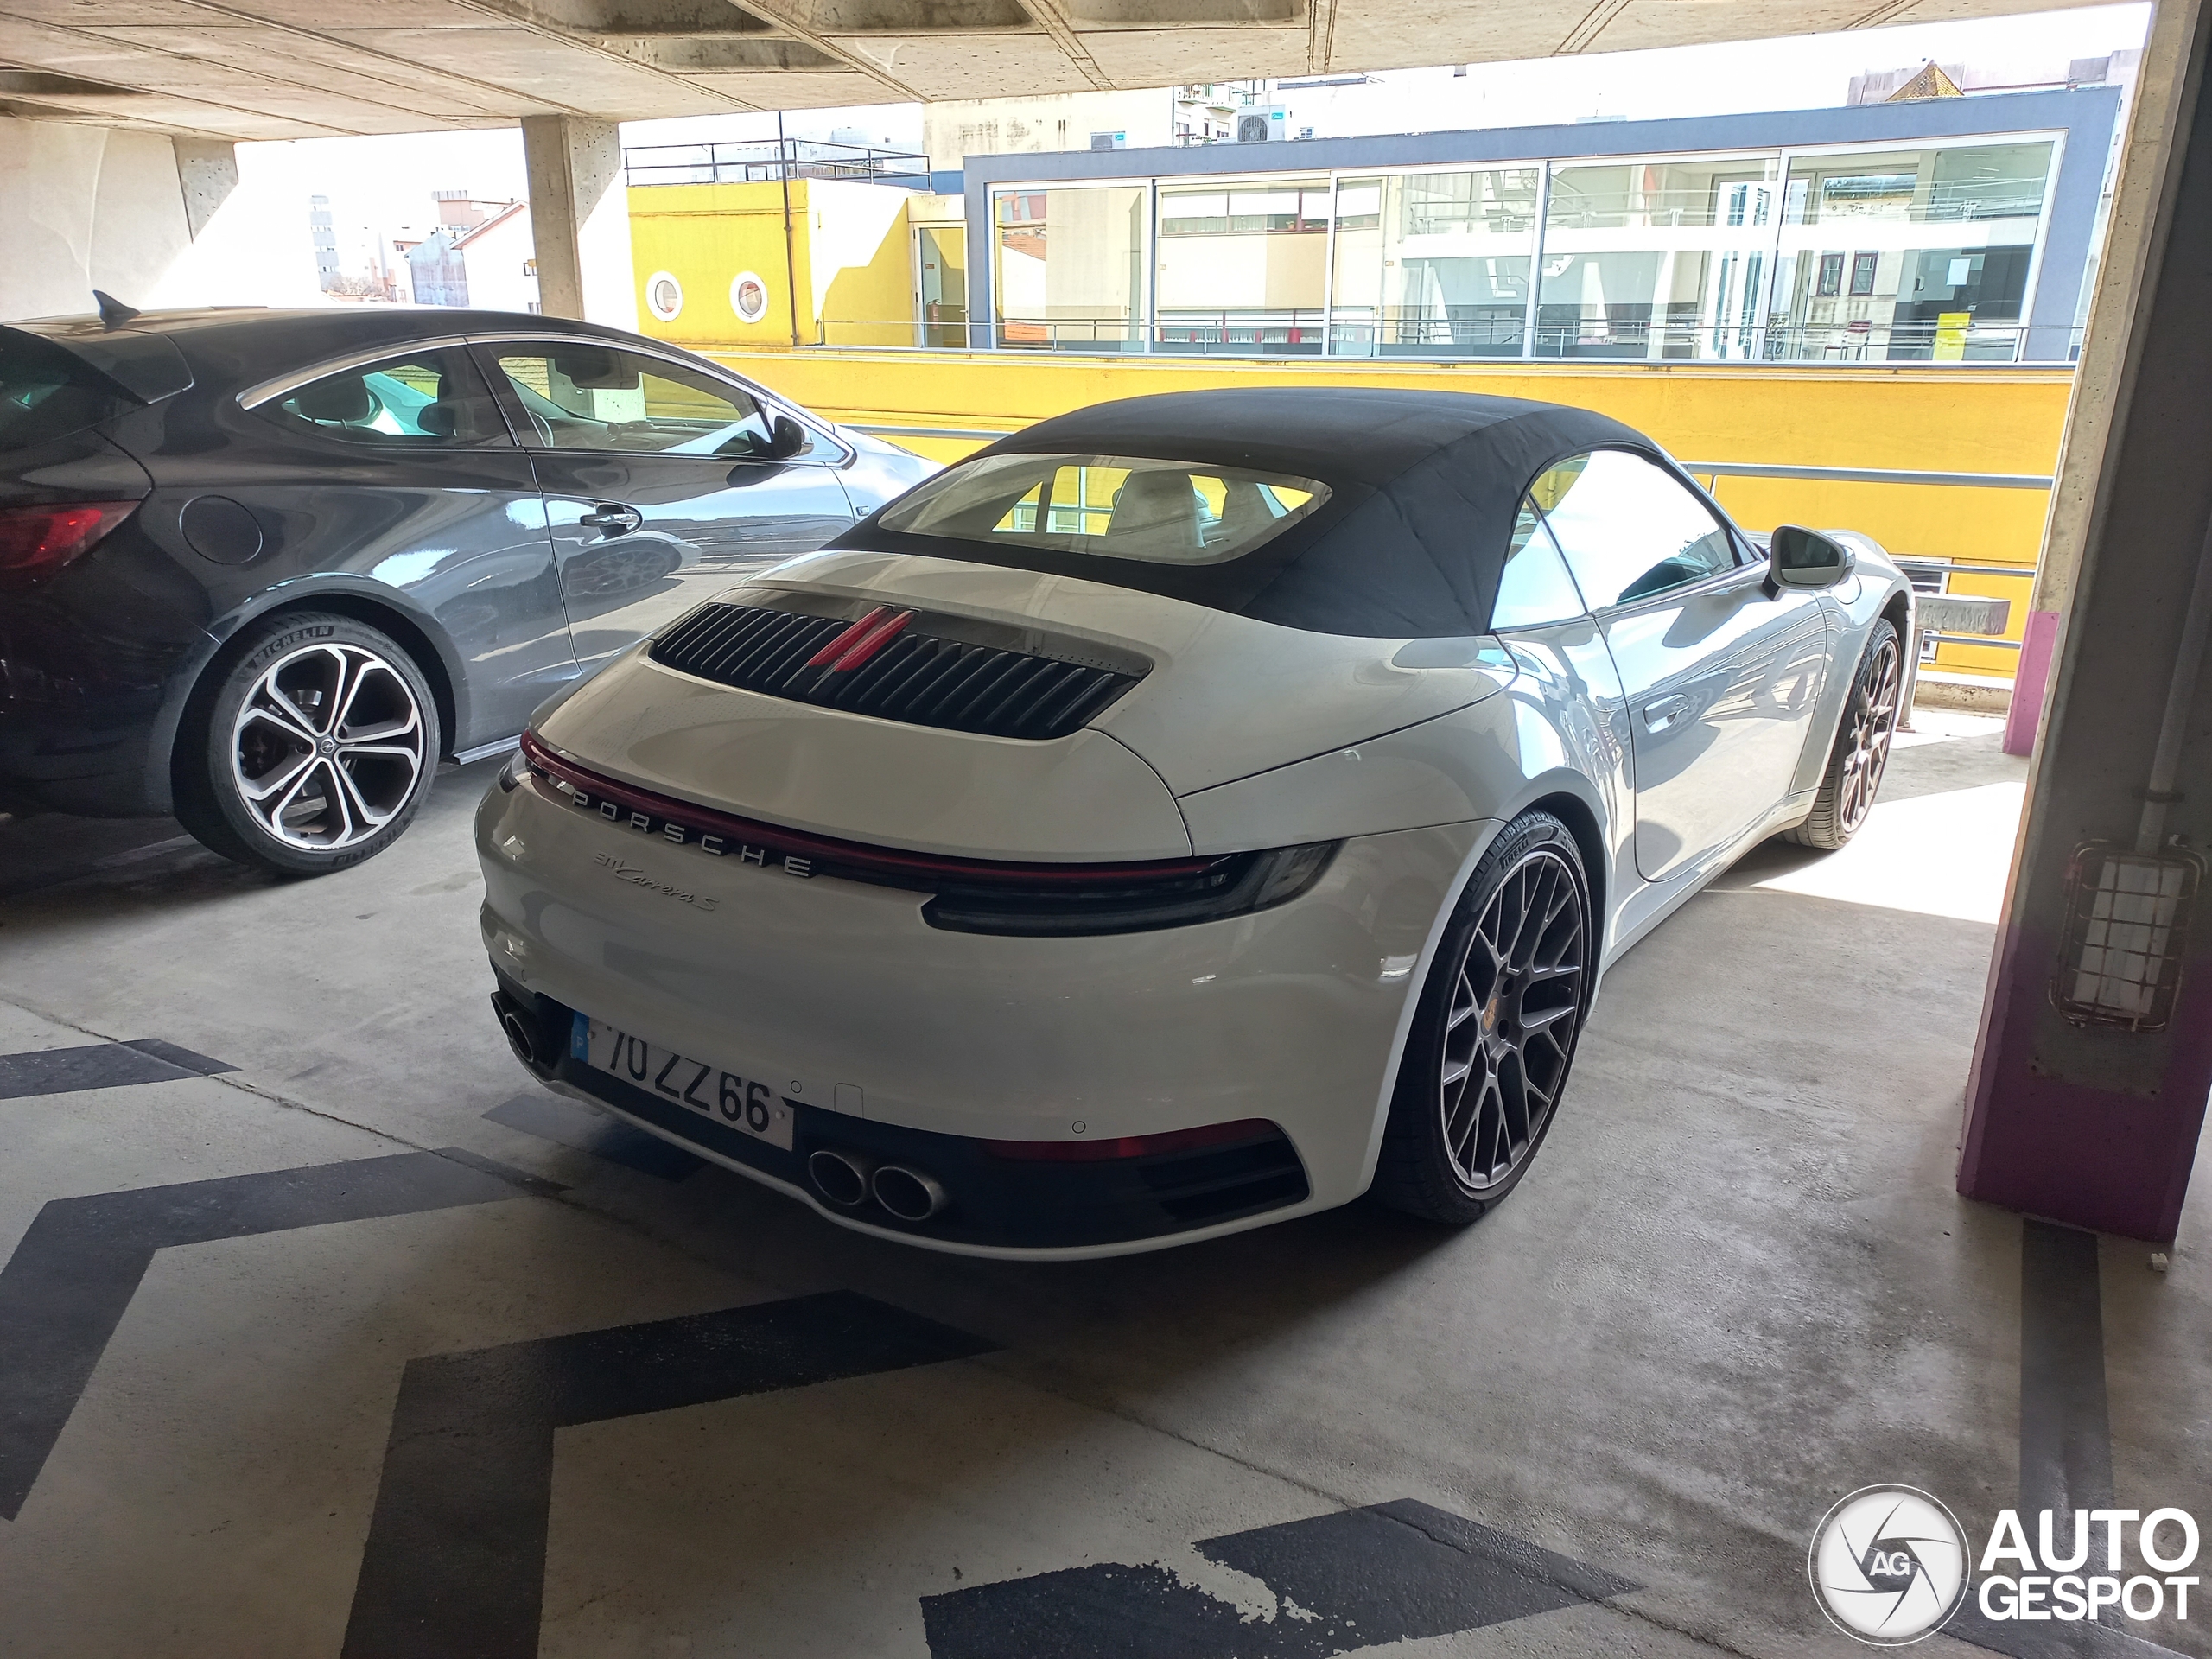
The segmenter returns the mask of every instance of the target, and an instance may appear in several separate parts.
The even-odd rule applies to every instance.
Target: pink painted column
[[[2155,20],[2058,479],[2081,550],[2063,620],[2043,590],[2030,624],[2005,747],[2037,755],[1966,1102],[1958,1187],[1967,1196],[2090,1229],[2164,1242],[2177,1230],[2212,1086],[2212,664],[2201,651],[2212,626],[2212,86],[2203,76],[2209,24],[2196,0],[2162,0]],[[2108,894],[2120,918],[2166,917],[2126,937],[2085,923],[2095,909],[2079,876],[2116,850],[2200,891],[2164,912]],[[2113,981],[2133,975],[2156,981],[2125,1018],[2131,994]],[[2048,720],[2036,743],[2041,677],[2050,685]]]

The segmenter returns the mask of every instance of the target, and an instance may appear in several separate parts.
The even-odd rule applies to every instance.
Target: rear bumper
[[[508,993],[554,1027],[578,1009],[679,1052],[767,1079],[793,1105],[796,1148],[789,1154],[700,1119],[564,1057],[540,1075],[805,1200],[830,1219],[948,1249],[988,1255],[1080,1256],[1158,1247],[1345,1203],[1367,1186],[1405,1014],[1442,906],[1488,825],[1470,823],[1351,839],[1311,892],[1272,911],[1193,926],[1108,937],[1026,938],[938,931],[920,919],[926,895],[737,866],[623,830],[528,784],[488,793],[478,817],[486,946]],[[954,1205],[925,1224],[838,1211],[821,1199],[806,1176],[806,1153],[824,1146],[915,1163],[945,1185]],[[1004,1160],[981,1143],[1135,1137],[1248,1119],[1279,1125],[1281,1141],[1147,1160],[1078,1164]]]
[[[1294,1147],[1280,1132],[1252,1135],[1236,1144],[1095,1162],[1041,1163],[997,1156],[984,1141],[860,1120],[791,1100],[795,1146],[788,1151],[702,1117],[636,1084],[597,1070],[556,1047],[529,1068],[550,1086],[617,1113],[640,1128],[801,1198],[835,1221],[948,1248],[1027,1252],[1167,1243],[1196,1227],[1264,1217],[1309,1198],[1311,1188]],[[941,1214],[922,1222],[902,1221],[868,1197],[844,1207],[826,1202],[808,1174],[809,1159],[823,1150],[837,1152],[867,1167],[885,1164],[921,1171],[944,1185],[949,1199]],[[521,1016],[548,1042],[566,1042],[574,1011],[503,980],[496,998],[503,1013]]]
[[[214,639],[172,607],[150,599],[139,584],[128,581],[137,527],[128,524],[50,586],[0,599],[0,789],[60,810],[90,816],[153,816],[170,810],[169,758],[180,713],[196,671],[215,648]]]

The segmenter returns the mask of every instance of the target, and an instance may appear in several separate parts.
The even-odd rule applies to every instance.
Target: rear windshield
[[[1055,454],[1004,454],[980,456],[942,472],[883,511],[878,523],[887,531],[975,543],[1010,552],[1029,549],[1177,564],[1211,564],[1247,554],[1318,509],[1330,494],[1323,482],[1289,475],[1156,459]]]
[[[67,350],[37,336],[10,329],[0,329],[0,453],[28,448],[111,419],[134,405],[111,384]]]

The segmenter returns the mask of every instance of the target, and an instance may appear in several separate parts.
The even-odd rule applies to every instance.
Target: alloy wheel
[[[1871,810],[1886,764],[1899,711],[1901,657],[1896,639],[1885,636],[1870,656],[1854,690],[1838,804],[1840,827],[1846,835],[1856,831]]]
[[[1478,1194],[1510,1178],[1538,1141],[1567,1076],[1582,999],[1586,953],[1586,905],[1578,876],[1567,860],[1553,848],[1536,848],[1526,855],[1497,884],[1476,923],[1457,974],[1447,1014],[1439,1091],[1445,1148],[1459,1179]]]
[[[270,666],[251,687],[232,727],[232,779],[245,809],[269,836],[294,847],[324,852],[353,846],[374,836],[406,806],[427,764],[425,722],[405,677],[378,653],[351,644],[315,644],[289,653]]]

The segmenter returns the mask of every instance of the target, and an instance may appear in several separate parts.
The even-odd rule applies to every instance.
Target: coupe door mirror
[[[804,429],[795,420],[785,414],[774,416],[771,428],[771,437],[767,453],[769,459],[782,460],[800,454],[808,445],[808,437]]]
[[[1834,538],[1801,526],[1788,524],[1777,527],[1770,538],[1770,582],[1777,588],[1820,589],[1843,581],[1855,569],[1855,556],[1850,549]]]

